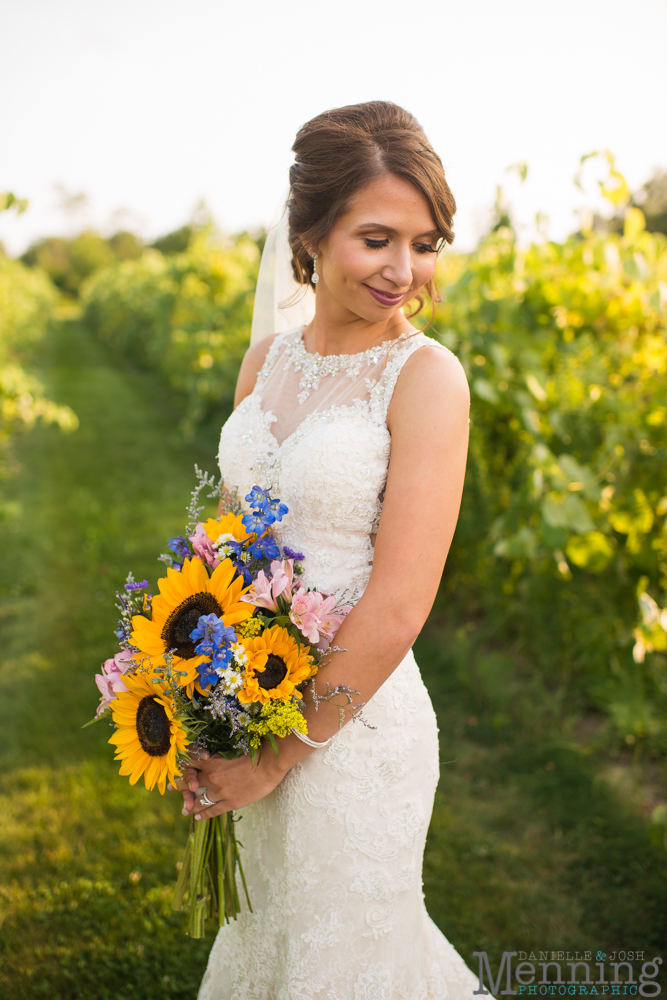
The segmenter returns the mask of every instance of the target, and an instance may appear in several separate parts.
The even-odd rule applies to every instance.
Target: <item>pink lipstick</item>
[[[404,296],[404,293],[393,294],[388,292],[377,290],[368,285],[364,285],[377,301],[384,305],[391,306],[398,304]]]

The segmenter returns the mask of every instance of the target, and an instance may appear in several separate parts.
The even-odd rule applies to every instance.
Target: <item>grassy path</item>
[[[102,351],[74,324],[62,327],[44,369],[52,396],[75,407],[82,428],[70,437],[39,429],[21,444],[23,471],[12,485],[23,512],[5,529],[0,574],[0,619],[3,631],[0,676],[0,850],[3,856],[0,916],[0,997],[25,1000],[145,1000],[195,997],[211,939],[197,943],[184,936],[182,918],[169,910],[170,892],[186,832],[176,799],[147,793],[118,778],[105,727],[79,728],[93,714],[97,699],[92,677],[95,667],[113,648],[112,596],[128,569],[153,581],[159,573],[155,558],[168,536],[181,530],[194,462],[212,469],[213,441],[187,448],[176,443],[168,403],[150,379],[110,367]],[[645,950],[657,955],[667,939],[667,861],[649,842],[645,824],[607,790],[594,744],[563,731],[563,711],[533,679],[519,679],[509,657],[481,653],[472,641],[433,629],[419,643],[418,656],[441,719],[443,774],[427,852],[424,885],[431,914],[471,963],[473,950],[487,950],[495,961],[504,949]]]
[[[70,437],[39,429],[22,444],[23,473],[15,484],[24,512],[11,527],[3,568],[4,662],[0,672],[1,842],[7,878],[0,905],[8,912],[2,932],[4,951],[0,973],[0,996],[66,998],[195,997],[208,946],[182,936],[182,919],[169,910],[169,895],[186,832],[176,797],[153,796],[117,777],[106,725],[80,730],[96,709],[93,671],[113,647],[113,595],[130,567],[138,578],[156,579],[156,554],[164,548],[164,539],[182,528],[184,505],[193,482],[193,462],[206,457],[173,444],[173,417],[149,380],[110,369],[102,353],[75,325],[61,329],[46,376],[56,399],[68,399],[82,420],[80,430]],[[12,788],[19,768],[19,794]]]

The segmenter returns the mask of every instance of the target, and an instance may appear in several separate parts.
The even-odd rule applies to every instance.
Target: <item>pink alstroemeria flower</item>
[[[219,565],[220,560],[213,546],[213,542],[205,530],[203,524],[199,523],[196,527],[194,535],[190,536],[189,540],[192,544],[196,556],[203,562],[207,564],[214,569]]]
[[[274,560],[271,564],[271,571],[273,580],[279,585],[285,580],[284,588],[280,592],[286,601],[291,602],[294,574],[293,559],[285,559],[283,560]]]
[[[271,564],[271,579],[267,578],[263,570],[260,570],[254,583],[248,592],[241,600],[259,607],[276,612],[280,610],[277,601],[278,597],[282,596],[288,604],[291,600],[291,594],[293,579],[293,560],[274,560]]]
[[[324,640],[331,641],[351,607],[338,607],[335,614],[331,612],[336,606],[338,598],[334,595],[326,596],[316,591],[307,591],[300,587],[293,596],[290,617],[293,622],[312,644],[316,644]]]
[[[102,674],[95,674],[95,680],[102,697],[95,716],[99,717],[117,696],[121,692],[128,690],[123,680],[122,676],[132,664],[136,662],[129,651],[123,649],[112,658],[107,659],[102,666]]]

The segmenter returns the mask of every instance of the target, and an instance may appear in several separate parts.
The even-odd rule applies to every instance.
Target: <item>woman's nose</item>
[[[409,246],[396,246],[390,260],[387,261],[381,272],[383,278],[390,281],[400,288],[408,288],[412,282],[412,278],[411,255]]]

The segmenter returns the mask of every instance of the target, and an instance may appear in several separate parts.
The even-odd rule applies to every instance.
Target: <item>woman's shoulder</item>
[[[392,415],[406,408],[426,408],[435,414],[441,411],[467,412],[470,405],[470,394],[466,375],[461,363],[454,353],[436,341],[424,335],[419,335],[419,342],[404,361],[395,387],[390,408]]]
[[[422,333],[419,338],[421,342],[419,350],[413,352],[410,359],[412,368],[417,370],[418,366],[430,366],[435,365],[440,372],[467,384],[467,378],[461,362],[453,352],[438,341]]]

